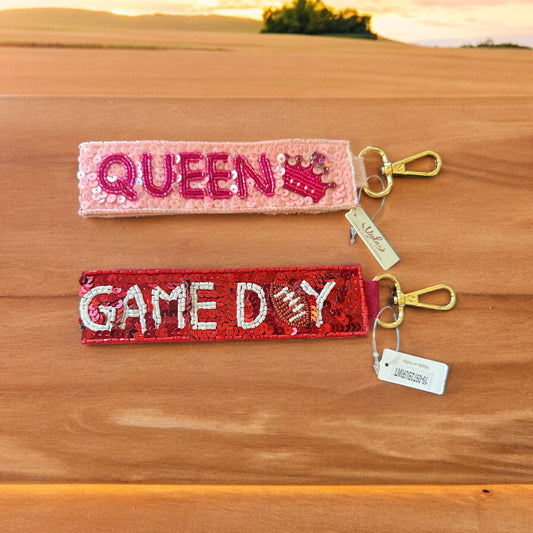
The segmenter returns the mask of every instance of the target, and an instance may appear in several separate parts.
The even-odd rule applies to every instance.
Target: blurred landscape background
[[[494,50],[492,44],[484,48],[455,48],[423,47],[380,36],[375,40],[333,36],[262,33],[263,21],[215,15],[189,16],[155,14],[130,16],[107,12],[60,8],[0,10],[0,91],[4,94],[80,95],[159,95],[185,97],[338,97],[438,95],[531,95],[533,89],[530,51],[509,48]],[[517,84],[517,72],[522,78]]]
[[[359,14],[370,16],[372,29],[377,35],[397,41],[428,46],[455,47],[465,45],[476,45],[490,39],[496,43],[512,42],[524,46],[533,46],[533,33],[531,27],[533,16],[533,3],[522,0],[493,0],[486,2],[471,0],[358,0],[260,0],[154,0],[115,0],[111,2],[104,0],[0,0],[1,20],[0,25],[7,27],[30,28],[70,28],[96,25],[105,28],[125,29],[134,27],[148,29],[188,29],[222,31],[232,27],[236,31],[246,30],[257,31],[266,12],[296,5],[301,9],[308,9],[312,5],[317,13],[324,14],[325,8],[337,13],[356,10]],[[97,14],[98,11],[121,15],[136,16],[125,20]],[[92,10],[90,14],[73,11],[51,11],[49,8],[61,8]],[[35,11],[20,12],[20,8],[48,8]],[[193,20],[189,16],[200,16],[202,20]]]

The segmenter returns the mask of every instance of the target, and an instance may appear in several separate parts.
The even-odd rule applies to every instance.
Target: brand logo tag
[[[367,247],[374,256],[384,270],[388,270],[400,260],[400,258],[391,245],[378,228],[366,212],[360,205],[345,214],[347,219],[357,232]]]

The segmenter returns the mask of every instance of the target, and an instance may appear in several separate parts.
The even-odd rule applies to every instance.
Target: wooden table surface
[[[312,98],[291,92],[287,83],[280,98],[270,98],[268,86],[258,84],[254,95],[218,98],[215,84],[196,98],[168,94],[169,80],[161,76],[161,94],[130,92],[138,72],[114,84],[114,94],[90,93],[77,75],[57,67],[57,93],[44,72],[42,90],[34,71],[39,62],[32,50],[0,49],[0,64],[4,69],[17,53],[26,67],[1,81],[0,175],[4,207],[0,213],[2,333],[0,355],[0,522],[6,531],[401,531],[533,531],[533,359],[530,317],[532,245],[531,174],[533,101],[531,86],[531,53],[523,51],[444,51],[406,47],[403,54],[376,43],[375,64],[390,65],[413,50],[413,71],[432,55],[444,65],[448,56],[473,64],[468,94],[433,93],[400,76],[398,94],[391,87],[343,98],[328,93],[326,81]],[[78,143],[91,140],[161,139],[176,140],[257,140],[295,137],[348,138],[355,153],[370,143],[384,147],[392,161],[426,149],[438,150],[444,162],[440,175],[430,179],[398,178],[376,222],[402,258],[391,270],[407,292],[444,281],[456,290],[459,302],[449,313],[408,308],[401,330],[401,350],[447,363],[450,368],[445,395],[437,396],[378,381],[372,368],[372,339],[368,338],[90,347],[79,345],[78,278],[83,269],[132,268],[219,268],[359,263],[367,279],[384,272],[360,242],[350,246],[348,225],[343,212],[324,215],[221,215],[96,219],[78,217],[77,180]],[[524,73],[496,88],[485,77],[475,86],[475,69],[507,69],[512,62]],[[378,345],[394,348],[395,333],[379,330]],[[117,51],[93,50],[111,69]],[[380,203],[366,198],[363,203],[371,212]],[[243,48],[234,49],[236,66]],[[71,74],[70,94],[64,92]],[[285,70],[270,80],[272,86]]]

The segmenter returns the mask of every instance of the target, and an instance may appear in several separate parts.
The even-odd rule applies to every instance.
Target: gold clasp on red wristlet
[[[381,274],[372,279],[375,281],[379,281],[383,279],[388,279],[392,281],[394,285],[391,304],[392,303],[398,306],[398,312],[397,317],[393,322],[388,323],[379,318],[377,320],[378,324],[383,327],[389,329],[397,328],[402,322],[404,318],[404,310],[405,306],[411,306],[442,311],[446,311],[453,308],[457,300],[456,293],[450,286],[443,284],[439,284],[405,294],[401,289],[400,283],[396,277],[390,274]],[[419,296],[445,289],[450,294],[450,299],[447,304],[441,305],[421,302]]]

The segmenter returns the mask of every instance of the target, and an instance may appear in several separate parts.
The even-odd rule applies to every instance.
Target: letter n
[[[239,197],[243,198],[248,196],[247,179],[250,178],[254,181],[255,185],[260,192],[266,196],[272,197],[275,192],[275,182],[273,173],[270,162],[267,156],[264,153],[259,156],[259,164],[261,171],[261,175],[256,171],[245,157],[237,154],[234,159],[234,169],[237,174],[237,178],[238,193]]]

